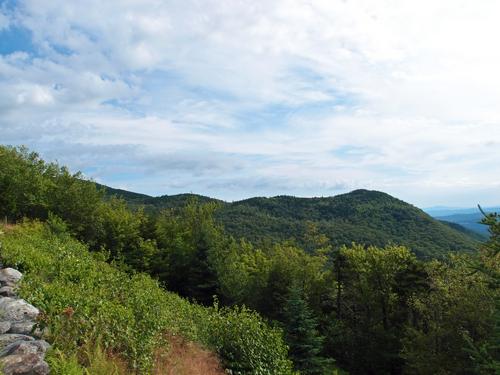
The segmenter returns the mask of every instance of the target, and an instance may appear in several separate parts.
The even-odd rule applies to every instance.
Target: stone
[[[50,348],[50,344],[43,340],[36,340],[32,341],[17,341],[12,343],[0,351],[0,357],[4,357],[9,355],[32,354],[44,354]]]
[[[35,320],[39,314],[39,310],[22,299],[16,299],[9,297],[0,298],[0,318],[4,320],[17,321]]]
[[[9,345],[15,342],[20,341],[32,341],[36,340],[32,337],[27,335],[19,334],[12,334],[6,333],[8,334],[4,334],[0,335],[0,350],[2,350]]]
[[[8,285],[16,284],[22,277],[22,273],[12,268],[3,268],[5,269],[0,269],[0,282],[4,284],[10,284]]]
[[[43,355],[32,353],[22,354],[9,355],[0,359],[0,365],[4,375],[48,375],[50,370],[48,365],[43,359]]]
[[[43,360],[46,352],[50,346],[46,341],[34,338],[33,336],[41,337],[42,331],[36,328],[36,319],[39,314],[39,310],[22,299],[15,298],[15,293],[16,285],[22,277],[21,273],[11,268],[0,269],[0,369],[0,373],[8,375],[48,375],[50,371],[48,364]]]
[[[9,321],[1,321],[0,324],[0,334],[3,334],[9,331],[11,327],[11,322]]]
[[[16,295],[15,291],[13,286],[7,285],[0,288],[0,296],[8,297],[12,297]]]
[[[34,329],[36,323],[33,321],[22,321],[20,322],[11,322],[11,327],[9,331],[7,332],[18,334],[33,335],[35,330]]]

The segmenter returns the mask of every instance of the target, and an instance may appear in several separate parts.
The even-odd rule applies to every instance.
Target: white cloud
[[[498,1],[365,1],[299,0],[257,1],[131,1],[81,2],[26,0],[8,17],[0,13],[0,30],[13,22],[32,31],[36,50],[0,56],[0,124],[11,143],[23,143],[25,133],[43,134],[29,143],[74,164],[61,142],[73,142],[94,147],[136,147],[137,153],[129,153],[131,169],[136,173],[146,154],[159,160],[185,158],[187,163],[157,163],[150,183],[129,180],[126,185],[162,194],[161,186],[174,190],[198,185],[200,192],[230,197],[279,193],[289,184],[289,192],[303,195],[330,194],[331,188],[370,187],[393,192],[415,203],[473,204],[484,193],[492,203],[499,203],[494,192],[499,183],[495,169],[500,162],[496,139],[500,139],[500,50],[496,47],[500,26],[496,19],[500,9]],[[355,157],[338,153],[349,146],[361,150]],[[451,193],[435,195],[448,202],[431,202],[434,193],[446,189]],[[161,180],[171,178],[173,164],[178,181],[165,184]],[[227,181],[227,186],[214,184],[210,179]],[[69,128],[80,130],[69,140]],[[99,160],[87,159],[99,169]]]

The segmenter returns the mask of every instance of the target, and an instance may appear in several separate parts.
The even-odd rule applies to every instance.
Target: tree
[[[218,285],[216,269],[216,257],[220,256],[225,243],[225,239],[222,229],[213,221],[213,213],[217,207],[214,203],[199,204],[195,201],[191,201],[183,208],[179,210],[168,209],[161,214],[157,221],[156,236],[158,248],[158,256],[152,271],[161,281],[166,283],[167,288],[186,297],[192,298],[201,303],[210,304],[218,291]]]
[[[492,319],[493,321],[491,333],[486,341],[478,344],[469,338],[469,346],[468,351],[471,355],[475,365],[475,371],[479,374],[485,374],[500,375],[500,294],[499,290],[500,286],[500,217],[498,213],[490,214],[485,214],[479,206],[484,215],[483,224],[488,225],[490,234],[490,240],[482,247],[479,258],[473,267],[485,276],[489,287],[495,293],[494,298],[494,306],[495,308]]]
[[[328,314],[329,319],[322,318],[321,332],[328,332],[325,344],[326,353],[336,359],[340,366],[354,374],[397,374],[402,372],[403,361],[400,356],[401,340],[408,317],[409,301],[418,288],[409,284],[420,284],[420,278],[427,275],[418,273],[418,260],[407,248],[396,246],[389,246],[382,248],[354,245],[350,248],[342,247],[336,256],[330,270],[330,276],[332,284],[329,311],[324,311],[323,315]],[[407,293],[402,291],[399,283],[404,283],[409,288]]]
[[[415,318],[407,324],[403,337],[403,345],[402,356],[406,361],[405,372],[409,374],[450,374],[464,375],[473,373],[474,364],[469,353],[464,350],[470,340],[482,346],[488,336],[491,329],[491,315],[493,307],[493,292],[486,286],[484,275],[477,272],[471,272],[470,265],[471,259],[464,255],[453,255],[446,262],[435,260],[425,265],[430,279],[430,289],[426,292],[416,294],[411,300],[411,310]]]
[[[48,176],[50,176],[52,171],[58,171],[54,165],[46,165],[37,153],[29,152],[27,148],[23,147],[16,148],[12,147],[0,146],[0,214],[2,218],[6,217],[10,220],[17,220],[25,216],[32,217],[39,217],[43,219],[47,219],[48,209],[47,194],[51,186]]]
[[[324,339],[319,333],[317,329],[318,325],[316,320],[304,297],[304,290],[300,287],[296,285],[290,287],[283,315],[284,321],[285,339],[290,348],[289,354],[293,361],[297,370],[302,374],[324,374],[326,367],[332,363],[327,360],[321,355]]]

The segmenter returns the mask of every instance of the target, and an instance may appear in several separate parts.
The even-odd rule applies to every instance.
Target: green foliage
[[[258,314],[244,307],[226,308],[219,309],[216,305],[214,309],[216,313],[211,316],[207,338],[210,346],[215,348],[218,353],[224,358],[224,364],[231,369],[235,375],[245,375],[292,374],[291,362],[287,359],[287,346],[283,343],[281,331],[275,328],[270,328]]]
[[[164,344],[165,334],[180,335],[217,352],[226,366],[236,374],[290,374],[293,370],[279,329],[270,328],[267,322],[284,329],[296,367],[305,374],[337,373],[323,357],[332,358],[352,374],[498,374],[500,332],[499,293],[500,224],[496,215],[486,217],[492,236],[477,256],[446,256],[447,251],[471,252],[477,243],[461,228],[436,221],[414,207],[383,193],[361,190],[331,198],[297,198],[293,197],[255,198],[230,204],[190,194],[154,198],[94,184],[58,165],[46,163],[35,153],[29,153],[25,148],[0,147],[0,215],[21,223],[24,217],[42,220],[46,224],[23,224],[1,236],[3,261],[26,272],[19,293],[44,311],[40,324],[46,325],[55,349],[49,358],[55,374],[114,373],[116,365],[106,355],[118,352],[133,372],[150,373],[154,349]],[[227,307],[202,307],[163,290],[160,285],[194,301],[210,306],[214,297]],[[416,255],[396,243],[410,246]],[[136,271],[148,272],[156,281]],[[354,245],[352,241],[367,244],[372,246]],[[422,262],[429,257],[440,261]]]
[[[493,291],[486,287],[483,277],[479,274],[471,272],[469,265],[471,260],[463,256],[454,256],[446,264],[436,261],[427,264],[431,288],[427,293],[416,295],[411,299],[411,306],[413,315],[411,324],[407,325],[402,353],[403,358],[407,361],[406,372],[410,374],[434,373],[439,374],[471,374],[473,365],[470,355],[464,349],[468,344],[468,338],[478,343],[482,343],[488,338],[492,325]]]
[[[80,355],[81,359],[80,360],[76,354],[67,355],[59,350],[50,350],[46,358],[51,370],[51,375],[124,375],[125,373],[119,369],[117,365],[101,348],[99,344],[93,345],[86,344]]]
[[[49,328],[49,339],[56,349],[64,353],[64,358],[57,364],[71,368],[73,359],[89,343],[101,343],[103,351],[118,353],[128,362],[130,367],[142,373],[150,373],[154,348],[165,344],[161,338],[165,332],[181,335],[217,351],[229,368],[244,373],[281,374],[290,364],[286,358],[287,349],[282,340],[280,332],[269,328],[257,314],[244,309],[229,309],[207,308],[192,304],[174,294],[163,291],[154,280],[143,274],[127,275],[104,261],[107,257],[99,253],[90,253],[85,246],[66,235],[56,236],[40,224],[23,224],[1,237],[1,251],[4,262],[25,272],[20,290],[21,296],[41,309],[43,313],[41,324]],[[223,327],[234,327],[227,330]]]
[[[324,339],[317,330],[318,324],[304,297],[304,291],[299,286],[292,286],[289,290],[288,298],[284,310],[284,323],[286,335],[286,341],[290,348],[290,356],[294,362],[296,368],[302,374],[324,374],[327,368],[330,364],[321,355]]]
[[[213,213],[216,208],[214,204],[199,205],[196,201],[190,201],[187,206],[181,209],[163,211],[157,219],[156,228],[156,240],[159,248],[158,257],[154,259],[154,264],[152,268],[152,273],[158,276],[161,281],[166,283],[167,287],[183,296],[190,297],[201,303],[210,304],[217,293],[218,287],[214,259],[222,250],[225,244],[225,240],[221,228],[216,225],[213,220]]]
[[[326,350],[353,374],[374,373],[392,373],[400,371],[403,364],[399,354],[401,347],[400,338],[409,313],[408,304],[409,296],[401,291],[399,285],[402,275],[409,275],[414,269],[414,264],[418,262],[413,254],[403,247],[389,246],[383,249],[373,247],[365,248],[356,244],[350,248],[344,247],[337,258],[338,266],[333,268],[332,276],[339,286],[333,290],[335,304],[327,320],[323,323],[328,334],[326,345]]]
[[[315,226],[318,234],[326,237],[333,246],[349,245],[353,242],[382,247],[390,243],[403,245],[411,249],[421,258],[443,257],[448,251],[469,252],[476,250],[478,237],[467,232],[464,228],[437,221],[416,207],[381,192],[364,190],[357,190],[350,193],[326,198],[300,198],[288,196],[280,196],[269,198],[252,198],[231,203],[225,203],[201,196],[196,196],[201,203],[218,202],[220,208],[215,215],[218,222],[222,224],[227,232],[237,238],[244,238],[254,243],[259,244],[268,242],[277,243],[291,239],[306,250],[310,250],[311,238],[311,225]],[[147,211],[156,212],[164,208],[176,208],[184,206],[193,195],[186,194],[157,197],[142,197],[111,189],[110,193],[116,193],[135,206],[140,204],[145,205]]]
[[[474,251],[477,242],[465,234],[433,219],[415,207],[386,194],[374,191],[358,190],[347,194],[326,198],[300,198],[285,196],[269,198],[253,198],[224,206],[218,217],[228,232],[236,237],[244,237],[254,242],[267,238],[273,241],[294,238],[300,246],[307,248],[309,243],[310,223],[314,223],[320,232],[330,239],[330,244],[336,246],[349,245],[353,242],[376,246],[384,246],[390,243],[407,246],[421,258],[442,256],[449,251]]]
[[[490,335],[482,342],[469,335],[466,336],[469,346],[467,351],[472,356],[474,363],[474,370],[479,374],[489,374],[496,375],[500,374],[500,269],[500,218],[498,213],[485,215],[483,222],[488,226],[490,234],[490,240],[482,247],[480,255],[472,267],[477,271],[485,278],[486,284],[494,293],[494,311],[492,315],[492,326]]]
[[[51,375],[85,375],[83,367],[80,365],[76,354],[74,354],[67,356],[62,352],[58,350],[51,350],[46,357],[46,360],[51,370]]]
[[[144,244],[145,240],[142,235],[148,219],[142,210],[131,211],[123,200],[115,198],[104,200],[104,192],[93,183],[82,178],[81,173],[72,174],[65,168],[53,163],[46,163],[35,153],[30,153],[26,148],[0,147],[0,215],[12,221],[16,221],[25,217],[43,220],[50,219],[53,225],[63,225],[67,231],[90,246],[94,251],[104,247],[109,250],[114,257],[123,259],[136,269],[143,270],[144,263],[148,263],[147,256],[152,256],[154,244]]]
[[[11,220],[16,220],[26,216],[46,216],[48,209],[48,200],[50,193],[54,186],[50,179],[50,176],[60,172],[58,167],[52,164],[46,165],[40,158],[38,154],[29,151],[25,148],[16,148],[0,146],[0,190],[2,193],[0,196],[0,214],[2,218],[6,217]]]

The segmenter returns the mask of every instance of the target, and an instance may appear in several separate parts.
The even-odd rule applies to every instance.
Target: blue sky
[[[500,73],[500,51],[497,46],[499,3],[495,1],[407,1],[306,0],[246,1],[220,0],[148,1],[120,0],[73,2],[58,0],[0,1],[0,143],[16,145],[23,144],[104,184],[154,195],[194,192],[228,200],[283,194],[303,196],[329,196],[360,188],[382,190],[419,206],[448,205],[453,206],[496,205],[500,203]]]

